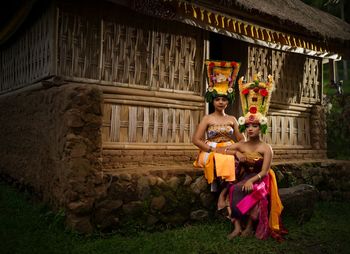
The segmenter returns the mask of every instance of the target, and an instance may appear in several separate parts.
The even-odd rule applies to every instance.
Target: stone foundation
[[[202,220],[211,219],[216,216],[216,202],[218,193],[212,193],[205,179],[201,170],[190,170],[174,171],[169,170],[153,171],[146,173],[107,173],[105,177],[107,184],[107,196],[96,203],[93,217],[95,226],[103,231],[116,230],[121,230],[132,222],[136,227],[147,229],[151,228],[175,226]],[[343,200],[350,201],[350,180],[349,176],[350,162],[337,162],[327,163],[323,162],[310,164],[283,164],[273,166],[282,192],[281,198],[286,200],[286,213],[297,216],[300,222],[310,219],[312,213],[311,201],[313,205],[316,200]],[[293,196],[285,187],[300,186],[300,184],[310,184],[316,186],[317,192],[312,186],[307,188],[296,187],[297,196]],[[295,207],[299,207],[296,212]]]
[[[282,164],[273,166],[277,176],[280,188],[299,185],[297,184],[309,184],[315,186],[319,192],[320,196],[319,195],[320,200],[328,201],[332,200],[337,201],[350,201],[350,161],[341,161],[329,160],[325,162],[297,164]]]
[[[67,224],[72,227],[84,232],[90,232],[94,229],[90,221],[90,216],[95,203],[95,199],[105,194],[105,187],[103,183],[101,157],[101,138],[100,129],[102,122],[102,94],[98,87],[90,85],[67,84],[59,87],[54,86],[0,97],[0,120],[1,124],[0,139],[0,174],[7,178],[14,179],[22,185],[29,186],[55,209],[65,209],[67,216]]]

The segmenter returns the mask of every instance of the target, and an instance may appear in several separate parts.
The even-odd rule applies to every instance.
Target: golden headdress
[[[232,61],[220,61],[206,60],[205,62],[207,69],[208,89],[205,95],[206,102],[212,102],[214,97],[221,96],[225,96],[228,98],[229,102],[233,102],[234,98],[234,86],[238,73],[240,67],[240,63]]]
[[[260,73],[253,75],[253,81],[251,82],[243,83],[243,76],[238,80],[242,109],[244,116],[238,118],[239,128],[242,133],[246,127],[245,125],[249,123],[259,123],[262,133],[265,134],[267,129],[267,120],[266,115],[270,104],[271,94],[274,89],[274,83],[272,75],[268,75],[267,81],[266,82],[261,79],[261,74]]]

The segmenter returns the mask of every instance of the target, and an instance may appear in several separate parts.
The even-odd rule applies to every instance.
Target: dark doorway
[[[241,67],[237,77],[237,79],[246,74],[247,70],[247,43],[234,39],[230,37],[219,34],[214,33],[210,33],[209,38],[210,44],[209,53],[210,59],[215,60],[232,61],[241,62]],[[237,118],[241,115],[240,106],[238,87],[236,80],[235,89],[235,100],[226,110],[227,114],[233,115]],[[213,104],[209,104],[209,113],[212,113],[214,110]]]

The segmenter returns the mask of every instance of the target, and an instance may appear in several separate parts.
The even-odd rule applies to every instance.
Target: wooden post
[[[207,34],[207,36],[204,41],[204,58],[202,59],[209,59],[210,57],[210,42]],[[203,95],[207,91],[208,87],[208,83],[206,78],[205,77],[208,74],[206,73],[207,71],[205,67],[204,70],[203,75],[205,83],[205,89]],[[205,109],[205,113],[206,115],[209,114],[209,103],[206,103]]]
[[[336,63],[333,59],[329,59],[329,65],[330,69],[329,67],[330,73],[329,71],[330,82],[332,79],[335,83],[337,80],[337,70]]]
[[[343,80],[348,80],[348,73],[347,62],[344,58],[343,63]],[[340,0],[340,6],[341,18],[344,22],[345,21],[344,8],[344,0]]]

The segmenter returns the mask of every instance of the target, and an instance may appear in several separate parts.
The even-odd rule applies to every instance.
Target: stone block
[[[203,221],[207,219],[208,219],[209,215],[209,212],[208,211],[201,209],[197,209],[199,210],[196,210],[192,212],[191,212],[190,216],[191,220],[198,221]]]
[[[68,226],[69,227],[80,233],[89,234],[93,232],[93,227],[92,225],[90,216],[84,216],[82,217],[71,214],[68,214],[67,218],[66,216],[66,223]]]
[[[143,209],[143,202],[139,201],[132,201],[128,203],[123,205],[122,208],[125,214],[130,215],[135,215],[141,213]]]
[[[280,198],[284,207],[283,214],[285,215],[289,215],[296,218],[299,224],[301,224],[311,219],[316,201],[318,200],[319,194],[317,190],[314,186],[306,184],[301,184],[296,186],[287,188],[283,188],[279,189]]]
[[[93,203],[93,201],[91,200],[85,200],[83,201],[82,200],[78,201],[72,202],[68,204],[68,208],[71,212],[75,214],[79,214],[81,215],[90,213],[92,209]]]
[[[163,209],[166,203],[166,200],[164,196],[160,196],[158,197],[154,197],[151,202],[151,209],[153,210],[157,210],[159,211]]]
[[[199,194],[203,191],[208,188],[208,184],[207,181],[204,176],[201,176],[197,178],[194,182],[194,183],[191,184],[191,188],[192,190],[195,194]]]
[[[170,188],[171,189],[175,191],[176,191],[176,190],[180,184],[180,180],[179,177],[175,176],[172,177],[166,182],[167,184]]]
[[[192,177],[190,177],[190,176],[186,174],[185,179],[183,185],[186,186],[190,185],[192,181]]]
[[[211,208],[216,206],[216,204],[215,197],[213,193],[203,192],[200,195],[200,200],[203,207],[207,208]]]
[[[107,199],[109,200],[104,200],[96,204],[96,208],[99,209],[105,209],[110,211],[113,212],[117,210],[123,205],[123,201],[121,200],[113,200]]]

